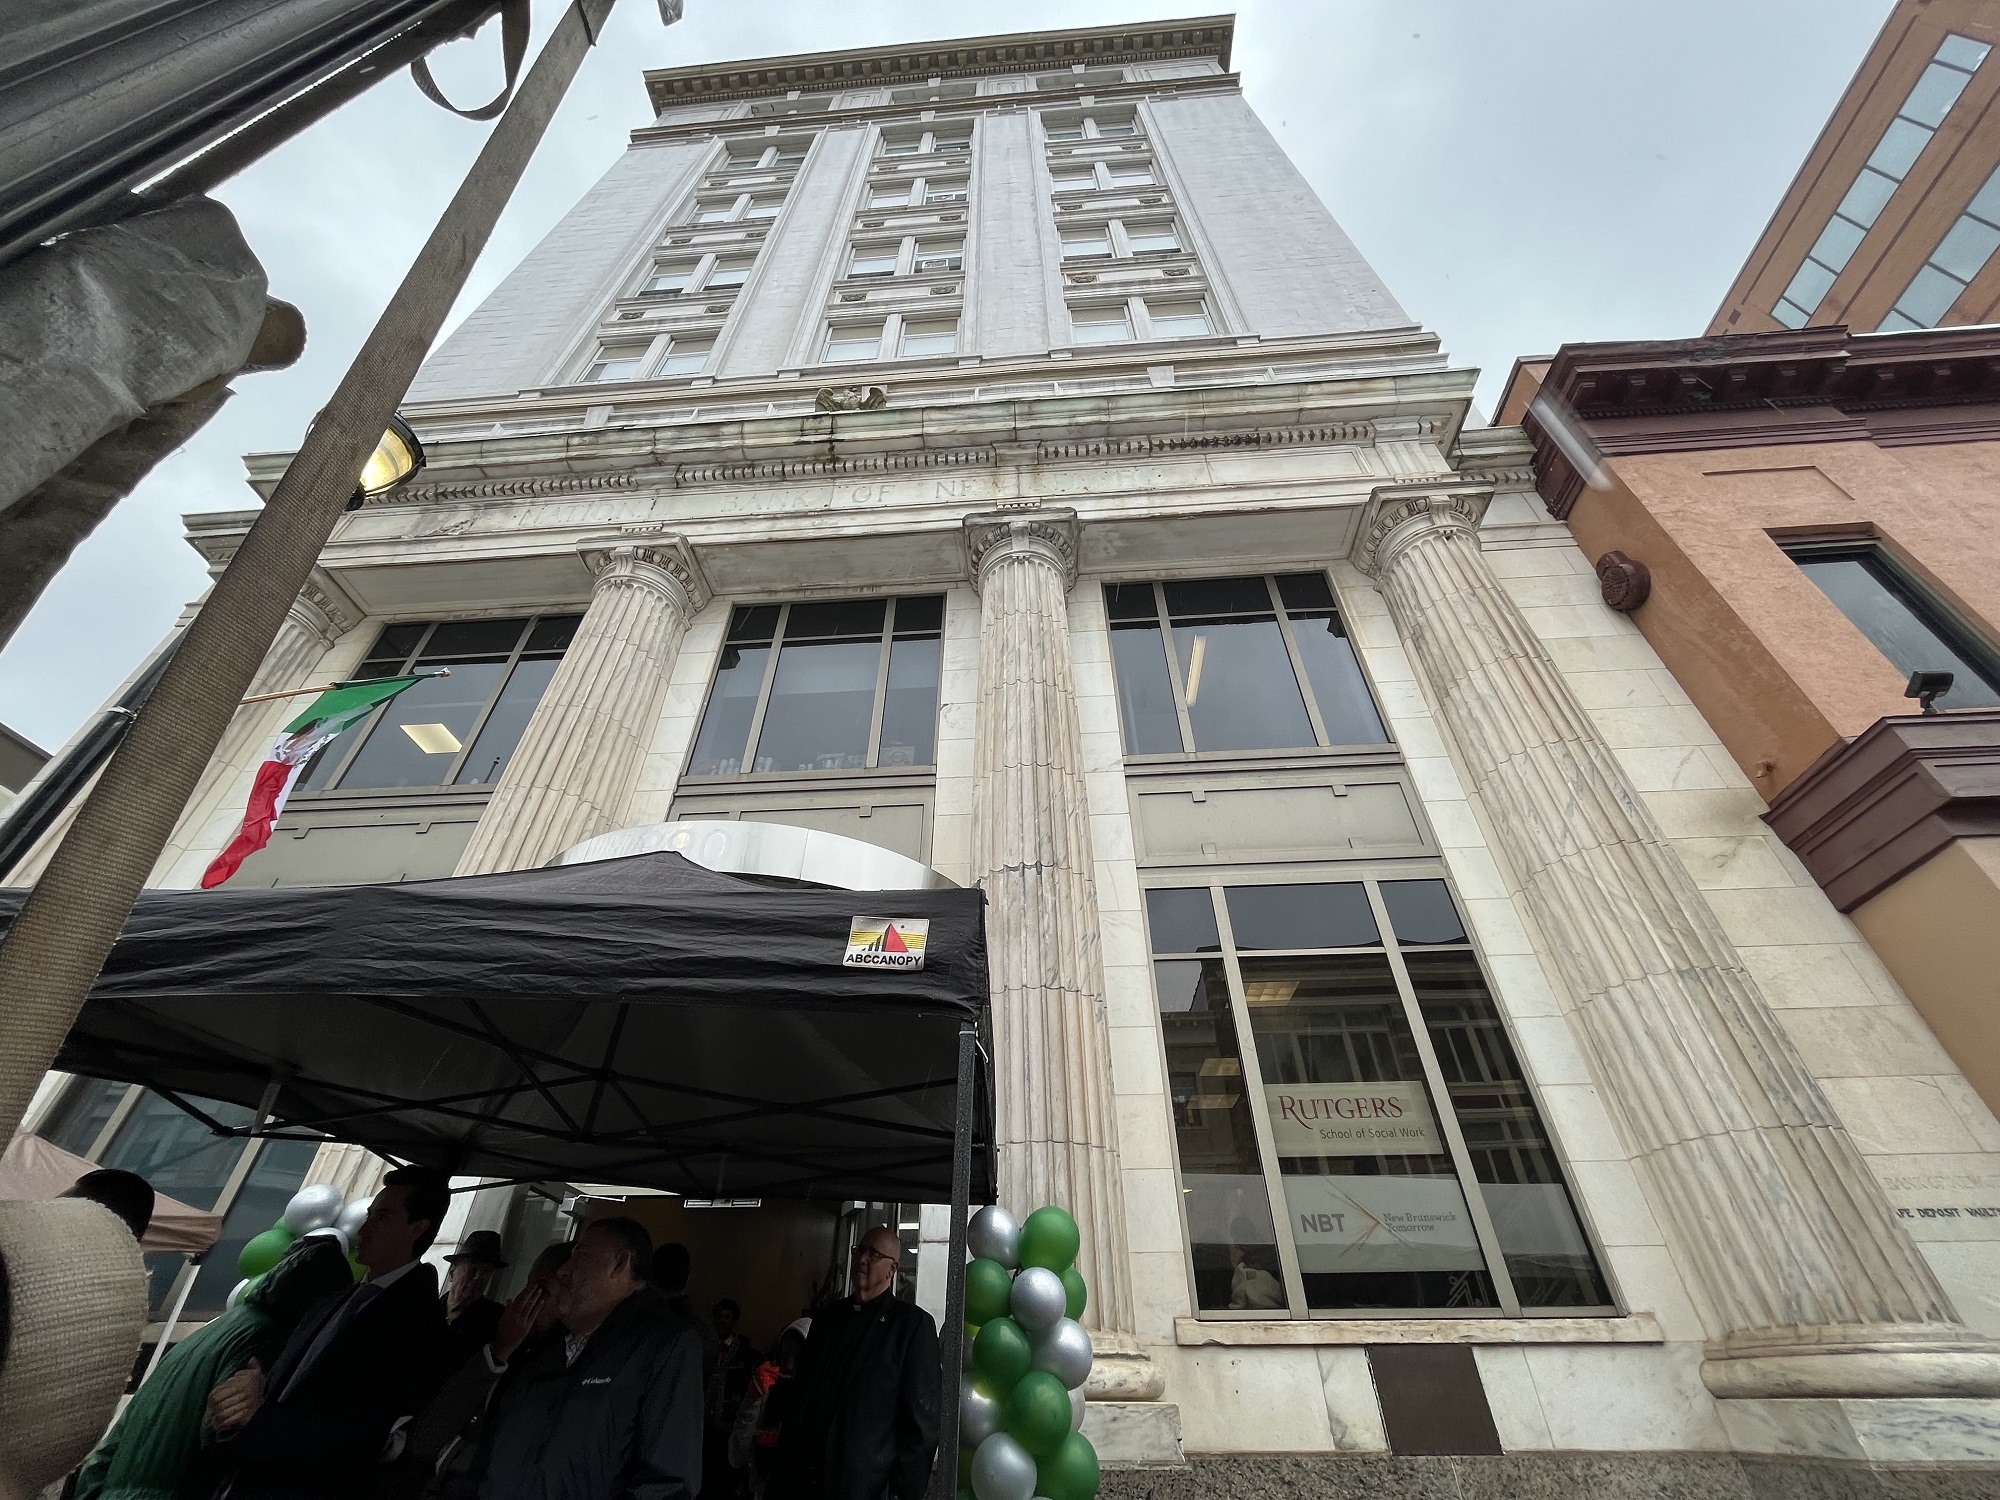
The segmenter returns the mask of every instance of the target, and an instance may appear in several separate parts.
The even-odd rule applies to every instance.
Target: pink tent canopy
[[[32,1133],[17,1134],[0,1157],[0,1201],[19,1200],[32,1201],[56,1198],[96,1166]],[[220,1236],[223,1222],[220,1214],[200,1211],[162,1194],[157,1196],[150,1225],[140,1243],[142,1250],[198,1254],[208,1249]]]

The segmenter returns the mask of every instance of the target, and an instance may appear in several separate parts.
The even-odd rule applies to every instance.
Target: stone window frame
[[[1162,295],[1156,292],[1152,297],[1136,294],[1117,299],[1073,299],[1068,305],[1071,321],[1071,347],[1086,347],[1108,343],[1176,343],[1191,339],[1217,336],[1221,332],[1213,303],[1201,290],[1192,287],[1186,291]],[[1075,337],[1077,312],[1108,309],[1123,306],[1128,332],[1124,339],[1082,340]],[[1208,326],[1203,332],[1161,333],[1155,331],[1153,305],[1199,303]]]
[[[960,309],[948,304],[942,307],[905,311],[892,311],[864,318],[839,317],[827,319],[821,335],[815,365],[836,369],[893,360],[938,359],[954,358],[964,351],[955,346],[949,353],[904,354],[903,349],[903,332],[905,325],[913,323],[934,323],[948,320],[961,325]],[[875,352],[870,355],[838,359],[831,357],[832,343],[844,332],[856,332],[870,329],[876,332]]]
[[[1210,890],[1223,947],[1214,957],[1223,960],[1248,1102],[1278,1243],[1287,1306],[1276,1309],[1202,1309],[1199,1304],[1183,1170],[1177,1139],[1171,1147],[1175,1203],[1179,1206],[1188,1305],[1195,1323],[1259,1323],[1297,1330],[1316,1324],[1463,1321],[1496,1325],[1547,1320],[1552,1326],[1632,1316],[1601,1234],[1577,1182],[1575,1167],[1530,1071],[1487,955],[1445,862],[1436,856],[1402,860],[1377,858],[1276,865],[1252,860],[1140,871],[1141,925],[1145,941],[1163,1094],[1168,1074],[1165,1030],[1159,1019],[1155,950],[1143,903],[1147,890]],[[1424,1065],[1424,1080],[1440,1134],[1444,1136],[1498,1303],[1495,1307],[1355,1308],[1312,1309],[1306,1299],[1269,1119],[1241,964],[1223,891],[1230,886],[1340,884],[1363,884],[1412,1036]],[[1501,1028],[1520,1066],[1522,1087],[1540,1120],[1546,1145],[1610,1301],[1597,1305],[1525,1307],[1520,1302],[1455,1109],[1436,1109],[1435,1100],[1451,1098],[1402,953],[1379,887],[1384,883],[1432,879],[1443,883],[1466,931],[1463,943],[1420,947],[1418,951],[1466,950],[1475,961]],[[1291,1342],[1281,1331],[1273,1342]]]
[[[1089,108],[1046,109],[1037,112],[1045,144],[1053,146],[1085,145],[1099,140],[1136,141],[1145,139],[1145,133],[1135,108],[1128,106],[1121,108],[1093,106]],[[1101,116],[1105,117],[1121,128],[1106,132]],[[1068,135],[1069,119],[1074,116],[1078,135]],[[1065,132],[1061,135],[1051,134],[1051,124],[1056,121],[1064,122],[1055,127]]]
[[[878,160],[904,161],[910,158],[970,151],[976,128],[976,116],[961,119],[922,121],[915,132],[888,125],[881,130],[875,154]],[[914,135],[914,145],[908,150],[890,148],[909,144]],[[960,126],[965,131],[962,136],[958,133]],[[949,139],[940,140],[948,131]]]
[[[873,281],[935,275],[963,275],[965,240],[964,233],[929,234],[911,231],[897,236],[857,239],[849,244],[847,266],[839,279]],[[869,254],[894,257],[889,270],[858,273],[852,269],[855,257]],[[928,254],[933,259],[956,259],[954,264],[923,267],[917,263]]]
[[[775,218],[782,209],[785,199],[784,193],[759,192],[746,189],[726,195],[729,207],[722,208],[724,197],[698,196],[690,206],[689,214],[677,228],[708,228],[721,224],[762,223]],[[706,217],[702,216],[714,213],[721,208],[721,217]]]
[[[711,360],[720,329],[717,325],[704,324],[698,327],[665,330],[640,338],[625,340],[613,335],[600,340],[582,362],[582,368],[572,383],[579,385],[629,384],[641,381],[671,379],[693,379],[702,374],[708,364],[705,359],[702,369],[668,372],[667,367],[674,359],[677,348],[690,351],[697,346],[703,347]],[[606,361],[613,359],[638,361],[631,373],[613,376],[597,375],[590,373]]]
[[[1048,165],[1052,192],[1059,197],[1077,194],[1148,189],[1165,190],[1156,161],[1148,156],[1134,159],[1121,158],[1089,160],[1069,160]],[[1089,185],[1064,182],[1057,178],[1058,171],[1069,174],[1088,172],[1093,179]],[[1113,167],[1126,172],[1144,171],[1145,181],[1114,179]]]
[[[1149,260],[1187,253],[1186,242],[1174,213],[1170,209],[1155,213],[1122,214],[1106,218],[1099,223],[1069,221],[1060,226],[1059,233],[1063,247],[1062,261],[1065,265],[1110,260]],[[1071,235],[1095,234],[1103,232],[1108,248],[1104,254],[1070,256],[1066,251]],[[1132,237],[1135,233],[1168,233],[1176,242],[1170,247],[1134,249]]]
[[[680,297],[692,297],[714,293],[733,292],[741,288],[742,281],[711,287],[715,274],[726,262],[742,262],[745,280],[754,267],[761,244],[751,244],[744,247],[726,247],[680,256],[657,256],[641,274],[638,285],[630,294],[630,299],[653,302]],[[674,273],[684,266],[689,266],[687,287],[678,290],[650,289],[648,284],[656,277]]]

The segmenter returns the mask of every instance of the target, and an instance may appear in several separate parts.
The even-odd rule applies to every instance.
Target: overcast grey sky
[[[1250,101],[1406,308],[1440,335],[1457,362],[1483,369],[1480,403],[1487,408],[1513,359],[1574,340],[1698,336],[1891,7],[1891,0],[1242,0],[1233,56]],[[403,76],[361,97],[221,190],[269,272],[272,293],[301,305],[311,334],[307,355],[290,371],[244,377],[225,412],[153,473],[80,550],[0,658],[0,719],[53,751],[90,715],[203,587],[203,568],[181,538],[182,513],[253,506],[240,455],[292,446],[330,392],[472,158],[485,129],[432,108]],[[1224,8],[1144,0],[687,0],[687,20],[663,31],[652,0],[621,0],[475,273],[455,317],[476,304],[616,158],[630,130],[647,122],[642,68],[1000,32],[1151,20]],[[460,104],[483,102],[497,82],[498,28],[440,56],[439,80]],[[535,0],[537,46],[557,0]]]

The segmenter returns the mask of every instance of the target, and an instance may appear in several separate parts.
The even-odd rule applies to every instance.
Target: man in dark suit
[[[937,1448],[941,1376],[935,1325],[927,1311],[895,1298],[894,1287],[901,1246],[895,1231],[880,1226],[863,1237],[854,1254],[852,1292],[814,1312],[790,1419],[784,1425],[771,1493],[772,1500],[924,1500]]]
[[[434,1240],[449,1203],[448,1178],[427,1168],[404,1167],[388,1173],[358,1234],[355,1255],[368,1272],[367,1280],[322,1302],[303,1317],[267,1375],[256,1363],[216,1388],[208,1403],[211,1423],[232,1449],[233,1472],[219,1493],[229,1500],[340,1500],[369,1494],[381,1472],[393,1430],[423,1407],[442,1380],[446,1335],[435,1270],[418,1259]]]

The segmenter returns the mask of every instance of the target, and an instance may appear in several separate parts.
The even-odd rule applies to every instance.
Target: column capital
[[[1074,584],[1077,575],[1082,527],[1074,508],[1036,508],[975,513],[964,517],[964,535],[969,575],[976,590],[982,587],[987,568],[1005,557],[1029,554],[1059,571],[1065,591]]]
[[[692,619],[713,597],[694,548],[685,537],[657,525],[636,525],[582,539],[578,544],[578,554],[592,573],[597,590],[634,581],[662,593],[686,619]]]
[[[360,623],[365,613],[326,569],[315,565],[301,592],[288,611],[289,618],[302,629],[319,640],[323,648],[329,647]]]
[[[1417,537],[1433,530],[1476,530],[1494,493],[1492,484],[1468,481],[1434,480],[1379,485],[1373,489],[1361,515],[1350,559],[1365,574],[1376,578]]]

